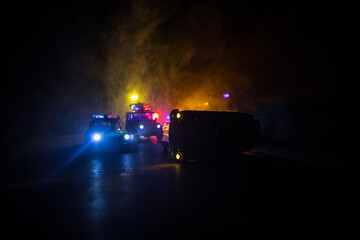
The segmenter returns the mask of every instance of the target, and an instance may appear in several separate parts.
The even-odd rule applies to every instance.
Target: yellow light
[[[206,106],[210,104],[207,102],[204,103]]]
[[[132,102],[133,101],[137,101],[138,100],[138,96],[135,94],[134,93],[131,97]]]
[[[158,113],[154,113],[153,116],[153,120],[157,119],[158,117],[159,119],[159,114]]]
[[[176,157],[177,160],[180,160],[181,158],[181,154],[179,153],[177,153],[175,157]]]
[[[179,114],[178,112],[176,116],[179,120],[180,119],[182,115],[179,111]]]

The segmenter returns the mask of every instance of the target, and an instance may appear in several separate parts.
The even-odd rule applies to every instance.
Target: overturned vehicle
[[[169,140],[169,154],[172,159],[180,161],[185,161],[193,159],[208,158],[219,158],[236,154],[249,150],[259,144],[260,138],[260,121],[253,115],[248,113],[234,112],[200,111],[181,111],[174,109],[171,113],[170,117]]]

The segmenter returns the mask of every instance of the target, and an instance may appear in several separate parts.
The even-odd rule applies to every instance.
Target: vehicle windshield
[[[116,122],[115,121],[103,120],[104,119],[98,120],[99,119],[95,120],[92,120],[89,125],[90,130],[91,129],[93,128],[102,129],[115,128],[116,124]]]
[[[153,113],[132,113],[128,115],[128,120],[140,120],[138,121],[147,120],[153,120]]]

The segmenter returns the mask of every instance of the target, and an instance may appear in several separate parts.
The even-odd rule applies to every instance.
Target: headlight
[[[182,113],[178,112],[176,116],[178,119],[182,118]]]
[[[92,138],[92,139],[96,142],[100,141],[102,137],[101,136],[100,134],[94,134]]]
[[[175,156],[175,157],[177,160],[181,160],[182,159],[182,155],[179,151]]]
[[[144,129],[144,125],[141,124],[139,127],[140,129]]]
[[[161,128],[161,125],[159,124],[157,124],[157,128]]]
[[[124,137],[125,140],[129,140],[130,139],[130,135],[129,134],[125,134]]]

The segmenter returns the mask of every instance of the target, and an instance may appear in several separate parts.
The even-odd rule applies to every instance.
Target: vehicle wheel
[[[169,149],[169,143],[164,141],[162,142],[161,142],[163,147],[163,151],[165,154],[170,155],[169,151],[170,147]]]
[[[135,143],[139,143],[140,141],[140,136],[138,134],[134,134],[134,141]]]
[[[157,137],[157,141],[161,141],[163,138],[163,134],[159,134],[155,137]]]

